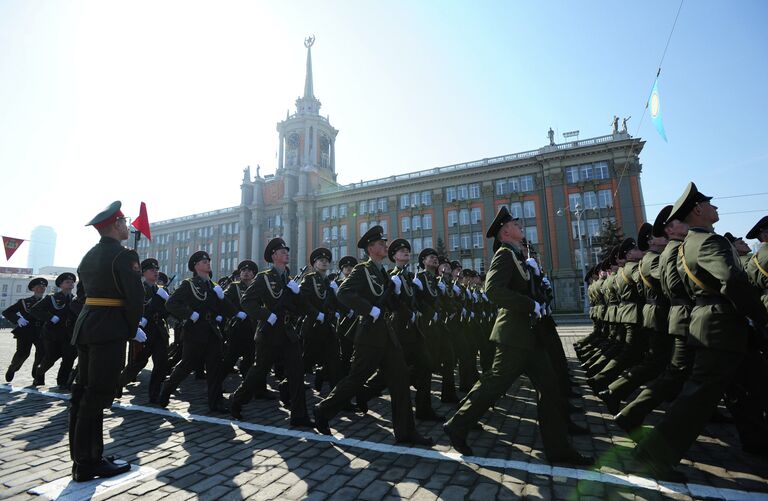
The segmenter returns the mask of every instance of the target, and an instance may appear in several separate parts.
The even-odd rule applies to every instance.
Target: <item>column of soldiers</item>
[[[601,398],[617,424],[638,443],[634,453],[641,469],[658,479],[685,482],[685,475],[674,469],[709,420],[724,421],[717,408],[723,399],[732,416],[744,451],[768,456],[768,393],[763,383],[768,375],[768,244],[768,215],[759,220],[745,237],[761,241],[761,248],[752,255],[743,240],[728,233],[721,237],[713,228],[719,217],[710,197],[699,192],[695,184],[690,182],[676,203],[663,208],[652,223],[642,224],[636,240],[630,237],[610,251],[607,257],[587,274],[593,332],[574,346],[589,378],[588,383]],[[665,401],[670,403],[660,422],[651,429],[642,426],[648,415]]]

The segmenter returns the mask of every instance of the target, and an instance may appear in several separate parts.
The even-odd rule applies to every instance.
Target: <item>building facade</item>
[[[187,276],[186,263],[192,252],[202,249],[211,253],[215,277],[228,275],[242,259],[250,258],[264,267],[263,250],[269,239],[281,235],[291,247],[292,270],[303,267],[313,249],[322,245],[331,249],[335,261],[347,254],[362,256],[355,243],[372,225],[381,224],[389,238],[408,238],[415,254],[427,246],[444,250],[447,257],[461,261],[464,267],[484,270],[493,255],[490,243],[484,236],[496,211],[503,205],[524,222],[526,237],[537,249],[553,281],[558,311],[579,311],[583,306],[583,277],[585,268],[595,263],[604,250],[594,244],[605,220],[612,219],[628,235],[633,235],[645,219],[639,155],[645,143],[624,132],[558,144],[551,138],[548,144],[537,149],[345,185],[336,183],[335,142],[338,131],[319,113],[320,102],[313,94],[311,52],[312,40],[307,40],[307,65],[304,95],[296,100],[296,112],[277,124],[279,147],[278,164],[274,174],[262,176],[258,167],[255,177],[247,167],[242,176],[240,205],[207,213],[187,216],[152,224],[153,242],[141,241],[138,249],[142,257],[155,256],[169,275]]]

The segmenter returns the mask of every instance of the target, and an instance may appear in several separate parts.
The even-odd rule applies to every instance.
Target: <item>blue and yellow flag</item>
[[[649,100],[647,104],[650,110],[650,115],[654,126],[662,138],[667,142],[668,142],[662,120],[662,111],[658,88],[658,76],[654,82],[654,83]]]

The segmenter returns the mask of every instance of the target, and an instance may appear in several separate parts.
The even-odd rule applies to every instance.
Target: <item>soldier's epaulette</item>
[[[365,268],[369,262],[373,262],[369,260],[365,260],[367,261],[360,262],[354,266],[353,270],[356,269],[361,268]]]
[[[261,275],[265,275],[270,274],[270,273],[272,270],[272,268],[269,269],[260,271],[257,275],[257,276]]]

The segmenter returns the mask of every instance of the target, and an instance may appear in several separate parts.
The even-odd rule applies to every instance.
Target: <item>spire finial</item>
[[[305,84],[304,97],[305,99],[314,97],[313,90],[313,77],[312,72],[311,49],[315,41],[314,35],[308,37],[304,40],[304,44],[307,49],[306,75]]]

